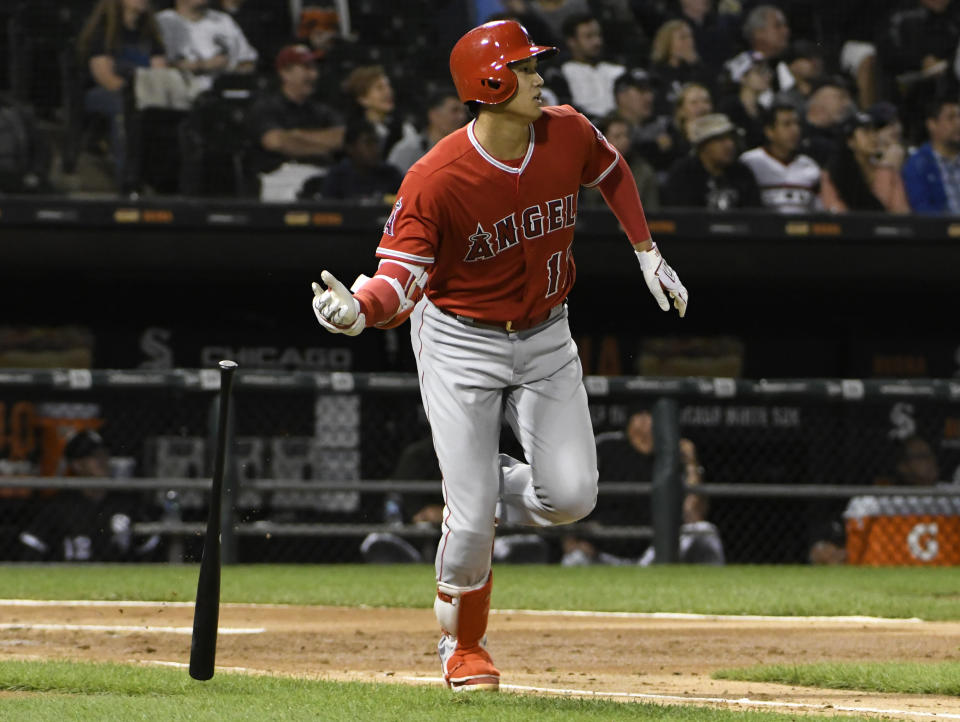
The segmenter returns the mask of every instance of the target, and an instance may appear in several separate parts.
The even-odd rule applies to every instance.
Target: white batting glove
[[[670,311],[670,304],[666,297],[665,292],[672,298],[674,307],[678,309],[680,318],[685,315],[688,299],[688,293],[675,272],[662,257],[655,243],[649,251],[635,251],[639,261],[648,288],[662,310]]]
[[[343,333],[350,336],[358,335],[365,327],[365,315],[361,313],[359,304],[348,289],[332,274],[325,270],[321,273],[321,279],[327,285],[326,289],[316,282],[312,284],[314,295],[312,306],[319,323],[327,330],[333,333]]]

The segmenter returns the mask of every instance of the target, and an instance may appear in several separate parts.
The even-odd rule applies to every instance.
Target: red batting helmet
[[[461,102],[473,101],[484,104],[497,104],[510,100],[517,88],[516,76],[507,66],[512,63],[540,55],[557,53],[555,47],[534,45],[523,25],[511,20],[489,22],[471,30],[459,39],[450,55],[450,71]]]

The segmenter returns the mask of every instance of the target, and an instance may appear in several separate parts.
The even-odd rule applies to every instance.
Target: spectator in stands
[[[875,121],[869,114],[857,112],[844,122],[842,134],[845,142],[828,164],[821,177],[821,200],[825,209],[834,212],[844,212],[849,210],[882,211],[904,213],[910,210],[902,180],[898,171],[890,166],[881,164],[877,157],[877,134]]]
[[[568,18],[576,14],[586,14],[590,12],[589,0],[530,0],[526,3],[529,12],[549,28],[550,32],[555,40],[559,41],[566,37],[564,29],[564,25]],[[538,36],[533,36],[538,42],[542,42]],[[555,45],[561,45],[557,41]]]
[[[713,104],[709,90],[705,86],[695,83],[689,83],[681,88],[673,113],[672,121],[667,127],[668,143],[658,136],[657,145],[659,152],[648,157],[658,172],[667,172],[676,161],[688,157],[692,151],[688,129],[691,122],[696,119],[712,112]]]
[[[654,116],[655,78],[640,67],[627,71],[614,82],[614,93],[616,104],[615,114],[628,124],[631,142],[634,152],[655,167],[664,167],[669,165],[669,161],[663,163],[661,156],[672,148],[673,141],[670,135],[670,116]]]
[[[778,66],[787,70],[780,82],[780,90],[777,96],[777,100],[786,100],[794,104],[797,109],[802,111],[815,86],[815,81],[822,76],[824,68],[824,61],[822,52],[816,44],[803,40],[798,40],[792,44],[783,58],[783,66]]]
[[[320,197],[328,199],[350,199],[362,202],[377,203],[392,202],[390,197],[398,191],[403,175],[394,167],[384,162],[379,135],[373,124],[362,118],[356,118],[348,124],[344,141],[346,157],[330,170],[320,185]],[[301,197],[312,198],[315,194],[308,182]]]
[[[902,2],[898,0],[845,0],[841,3],[833,3],[831,7],[831,27],[840,47],[839,62],[840,70],[854,81],[858,96],[858,105],[864,109],[876,103],[879,90],[879,63],[877,55],[877,42],[886,27],[892,9]]]
[[[655,111],[658,115],[668,113],[675,105],[684,86],[690,83],[697,83],[712,91],[716,74],[709,70],[700,60],[695,46],[693,33],[689,25],[683,20],[670,20],[663,24],[654,37],[651,53],[651,72],[657,77],[661,84],[655,103]]]
[[[637,134],[641,128],[654,118],[653,107],[655,90],[654,85],[654,80],[647,71],[641,68],[636,68],[625,72],[614,81],[615,114],[630,124],[631,134]]]
[[[727,115],[740,132],[741,138],[747,148],[755,148],[764,142],[763,126],[761,116],[764,107],[769,105],[772,99],[770,91],[772,74],[770,66],[764,56],[755,52],[745,51],[734,58],[728,66],[731,74],[731,80],[738,85],[737,95],[728,96],[719,103],[719,111]]]
[[[599,434],[596,439],[600,490],[621,482],[649,482],[653,480],[654,443],[652,414],[646,409],[636,409],[630,414],[625,430]],[[696,494],[687,494],[683,503],[683,525],[681,529],[680,561],[688,563],[724,564],[722,543],[716,528],[706,520],[706,498]],[[632,564],[649,565],[653,560],[653,551],[650,547],[641,556],[638,541],[633,539],[596,545],[579,537],[571,535],[564,538],[562,564],[566,566],[597,564],[625,565]],[[628,497],[600,493],[590,520],[609,526],[645,526],[651,523],[650,497]],[[703,482],[703,470],[699,463],[695,445],[688,439],[680,439],[679,446],[685,484],[692,486]]]
[[[910,205],[913,211],[920,213],[939,213],[960,214],[960,105],[954,97],[936,99],[927,105],[926,122],[929,141],[912,153],[904,167],[902,173]]]
[[[291,45],[282,49],[276,58],[275,65],[280,83],[280,89],[259,99],[250,110],[249,123],[256,144],[252,162],[255,171],[262,176],[261,198],[265,200],[294,200],[307,178],[323,175],[333,160],[333,155],[343,147],[344,124],[334,111],[314,98],[317,79],[317,69],[312,50],[302,45]]]
[[[402,525],[405,521],[436,528],[438,535],[443,513],[443,500],[439,492],[430,494],[388,492],[385,496],[383,523],[396,526]],[[360,550],[367,563],[417,563],[430,557],[431,549],[436,547],[435,539],[431,537],[419,548],[394,532],[380,533],[375,532],[367,535],[361,543]],[[394,481],[440,481],[442,478],[429,429],[425,429],[426,433],[403,448],[390,477]],[[420,409],[420,426],[425,425],[425,417]]]
[[[877,147],[878,163],[888,166],[901,173],[907,154],[903,136],[903,126],[900,120],[899,111],[891,102],[881,101],[870,107],[867,112],[874,120],[877,130]]]
[[[156,20],[147,0],[99,0],[80,33],[77,45],[80,60],[89,72],[89,87],[84,96],[84,107],[87,112],[107,118],[110,124],[110,149],[115,165],[118,188],[122,187],[127,173],[127,153],[124,93],[131,87],[137,67],[162,67],[166,65],[164,46]]]
[[[898,442],[894,458],[893,477],[879,477],[874,483],[878,486],[914,486],[929,487],[943,484],[937,457],[930,443],[915,433]],[[851,498],[843,515],[847,519],[875,515],[881,511],[890,516],[897,514],[944,513],[944,506],[956,510],[959,505],[955,497],[942,498],[897,496],[893,497],[866,495]],[[812,530],[809,558],[811,564],[843,564],[847,562],[845,529],[842,521],[832,520],[815,524]]]
[[[195,86],[197,90],[212,88],[214,77],[224,73],[251,73],[254,69],[259,54],[250,44],[239,26],[227,13],[210,9],[208,0],[176,0],[174,7],[160,12],[156,17],[161,30],[168,60],[173,66],[200,77]]]
[[[608,61],[626,66],[644,66],[649,58],[650,46],[649,39],[637,17],[636,4],[626,0],[589,0],[590,10],[599,23],[604,40]]]
[[[758,207],[762,205],[758,188],[752,172],[737,159],[735,136],[737,131],[727,116],[718,113],[695,118],[690,125],[690,137],[696,153],[675,163],[669,172],[665,186],[661,190],[661,200],[664,206],[698,207],[721,211],[742,208]]]
[[[369,122],[375,129],[380,142],[383,156],[387,156],[395,144],[405,137],[417,135],[415,128],[401,119],[395,112],[395,99],[392,84],[381,65],[356,67],[343,82],[343,90],[352,99],[354,106],[348,117],[351,123],[362,118]]]
[[[891,15],[879,48],[885,77],[892,81],[889,93],[903,110],[907,137],[912,143],[922,137],[924,107],[936,95],[948,92],[948,86],[956,86],[949,68],[955,57],[960,36],[960,4],[951,0],[916,0],[916,7],[897,11]],[[956,95],[956,87],[950,87],[949,91]]]
[[[822,79],[816,84],[807,102],[805,112],[805,124],[801,149],[823,168],[842,145],[842,122],[856,111],[850,92],[843,79],[836,76],[831,76]]]
[[[678,555],[678,562],[683,563],[713,565],[722,565],[726,563],[725,551],[719,529],[712,522],[708,521],[709,499],[701,494],[689,493],[683,499]],[[656,562],[655,547],[651,544],[637,563],[641,566],[648,566]],[[685,442],[691,448],[695,459],[695,450],[689,440],[683,439],[681,443],[681,455],[684,460],[685,469],[689,468],[687,453],[684,449]],[[685,483],[689,485],[699,484],[699,479],[691,479],[691,473],[687,470]]]
[[[679,0],[676,18],[688,23],[693,33],[697,53],[707,67],[718,67],[735,53],[732,39],[735,34],[735,25],[730,14],[726,13],[720,14],[715,11],[713,0]]]
[[[785,213],[808,213],[819,209],[818,197],[821,169],[811,158],[798,152],[802,133],[798,112],[794,106],[781,100],[762,113],[762,123],[765,139],[763,146],[752,149],[743,154],[740,159],[753,173],[759,187],[762,202],[765,207]]]
[[[639,154],[631,141],[630,124],[615,112],[603,119],[598,126],[609,142],[629,164],[637,186],[644,209],[650,211],[659,209],[659,191],[655,172],[650,163]],[[602,207],[605,202],[599,190],[595,188],[583,188],[580,194],[580,206],[585,207]]]
[[[297,42],[306,44],[311,48],[318,63],[319,76],[318,87],[328,89],[337,89],[346,74],[343,69],[357,65],[363,53],[355,38],[347,38],[341,34],[339,16],[334,9],[310,6],[303,9],[296,33]]]
[[[133,521],[150,518],[154,512],[141,493],[108,492],[96,489],[77,490],[62,490],[44,502],[39,512],[20,534],[24,561],[66,561],[70,562],[145,561],[154,560],[161,541],[156,535],[141,539],[133,537]],[[101,436],[93,430],[76,432],[67,442],[63,454],[63,475],[67,477],[88,478],[110,477],[109,451]]]
[[[571,15],[563,23],[563,34],[571,59],[562,64],[561,71],[568,87],[573,105],[589,116],[599,118],[609,114],[615,107],[613,88],[614,80],[625,72],[624,66],[603,61],[604,43],[600,25],[594,16],[584,13]]]
[[[846,544],[846,536],[843,522],[836,520],[825,522],[819,522],[813,525],[808,535],[809,539],[808,560],[811,565],[841,565],[847,563]]]
[[[501,20],[515,20],[526,28],[530,36],[537,43],[543,45],[558,46],[562,45],[562,18],[556,27],[556,32],[530,4],[527,0],[501,0],[500,4],[503,8],[503,12],[495,13],[486,18],[486,22]],[[581,8],[575,10],[575,12],[586,12],[588,7],[584,4]]]
[[[460,102],[455,90],[449,89],[435,93],[427,100],[425,108],[426,118],[426,125],[423,131],[415,136],[406,136],[393,147],[387,159],[387,162],[405,174],[411,166],[441,139],[464,125],[467,119],[466,106]]]
[[[747,45],[747,50],[759,53],[767,59],[773,71],[772,86],[774,92],[788,89],[793,81],[790,72],[784,61],[789,47],[790,29],[785,15],[780,9],[772,5],[760,5],[753,8],[747,15],[743,23],[743,35]]]
[[[760,5],[753,8],[748,14],[743,23],[743,34],[748,50],[759,53],[773,63],[780,59],[788,48],[790,36],[790,29],[785,15],[780,9],[772,5]]]
[[[912,486],[935,486],[941,481],[939,464],[930,442],[917,435],[911,435],[900,442],[896,459],[897,484]]]
[[[0,94],[0,195],[7,194],[46,193],[52,190],[49,180],[52,153],[49,142],[36,121],[36,116],[31,106],[8,95]]]

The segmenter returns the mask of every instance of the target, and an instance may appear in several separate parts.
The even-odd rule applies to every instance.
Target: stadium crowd
[[[98,154],[113,169],[112,189],[125,194],[149,192],[198,196],[231,195],[275,200],[330,199],[380,203],[396,190],[403,172],[437,141],[469,120],[449,83],[446,56],[452,41],[474,22],[512,17],[525,25],[536,43],[557,45],[561,54],[540,64],[549,103],[570,103],[590,117],[629,161],[646,207],[685,206],[719,210],[758,206],[786,213],[817,211],[960,212],[960,3],[956,0],[602,0],[416,0],[398,5],[381,0],[356,0],[323,6],[272,0],[35,0],[14,3],[7,20],[11,45],[7,111],[0,121],[0,192],[90,190],[65,182],[83,154]],[[46,115],[56,132],[37,133],[32,118]],[[587,191],[580,201],[589,207],[601,201]]]

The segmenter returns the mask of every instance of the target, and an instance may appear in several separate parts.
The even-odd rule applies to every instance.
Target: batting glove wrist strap
[[[678,309],[680,318],[685,315],[688,299],[688,293],[676,273],[662,257],[655,242],[648,251],[635,251],[637,256],[648,288],[663,311],[670,311],[670,305],[667,295],[673,300],[674,307]]]

